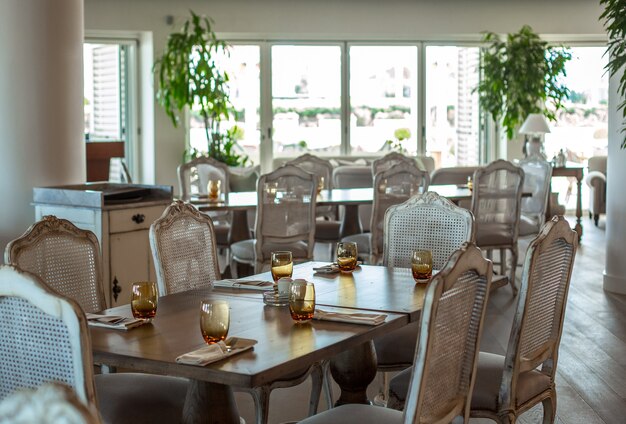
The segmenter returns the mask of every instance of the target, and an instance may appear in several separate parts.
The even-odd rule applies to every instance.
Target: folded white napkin
[[[149,320],[125,317],[121,316],[86,313],[89,326],[109,328],[112,329],[126,330],[137,327],[149,322]]]
[[[384,322],[387,316],[386,314],[351,313],[343,313],[326,311],[319,309],[315,309],[314,319],[321,320],[341,322],[376,326]]]
[[[273,282],[269,281],[256,280],[236,279],[225,279],[223,280],[218,280],[213,282],[214,287],[233,288],[253,290],[262,291],[273,290],[274,288]]]
[[[204,366],[250,349],[258,342],[255,340],[232,337],[214,344],[205,346],[199,349],[181,355],[176,358],[176,363],[191,365]]]

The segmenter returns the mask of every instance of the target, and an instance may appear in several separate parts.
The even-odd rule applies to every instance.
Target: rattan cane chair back
[[[518,256],[518,250],[517,243],[519,231],[521,208],[521,199],[524,180],[524,173],[523,169],[505,160],[496,160],[485,167],[477,169],[474,174],[473,184],[472,209],[476,225],[476,244],[482,249],[490,252],[494,249],[500,249],[501,256],[500,261],[502,275],[506,270],[506,250],[511,252],[512,258],[508,276],[514,295],[517,291],[515,283],[515,274]]]
[[[162,216],[151,225],[149,234],[152,253],[155,265],[160,295],[171,294],[203,287],[208,287],[214,281],[220,279],[220,275],[216,247],[216,239],[213,224],[210,217],[200,212],[193,205],[180,201],[176,201],[167,207]]]
[[[539,224],[544,222],[548,202],[550,185],[552,173],[552,165],[544,159],[537,156],[532,156],[521,160],[520,159],[519,164],[524,171],[524,180],[523,191],[532,193],[531,197],[525,197],[521,199],[521,214],[526,216]]]
[[[542,401],[544,412],[544,422],[555,422],[556,408],[556,397],[555,380],[559,347],[562,331],[568,293],[578,241],[578,235],[563,217],[555,217],[543,226],[539,234],[529,245],[525,260],[517,306],[507,349],[502,366],[502,378],[498,391],[490,381],[478,381],[476,387],[479,392],[498,399],[493,409],[472,408],[472,416],[489,418],[501,423],[514,422],[516,417],[536,404]],[[518,385],[518,381],[524,381],[524,387]]]
[[[378,173],[374,177],[374,184],[373,207],[370,226],[371,234],[371,241],[370,252],[372,256],[372,263],[376,263],[383,254],[384,219],[386,211],[390,207],[407,201],[411,196],[426,192],[429,185],[429,176],[428,172],[419,170],[415,165],[405,162],[400,162],[391,168]]]
[[[381,158],[377,159],[372,162],[372,174],[374,177],[379,173],[390,169],[396,165],[402,163],[406,163],[413,166],[417,167],[417,163],[414,159],[397,152],[391,152]]]
[[[427,192],[421,195],[414,196],[404,203],[389,207],[385,213],[384,230],[383,266],[411,268],[411,257],[414,250],[431,250],[433,258],[433,268],[442,269],[452,253],[459,249],[465,242],[473,241],[474,233],[474,219],[470,211],[455,205],[450,201],[434,192]]]
[[[303,241],[306,245],[306,257],[297,259],[311,259],[313,254],[315,235],[315,216],[317,177],[295,165],[285,165],[270,173],[262,175],[258,183],[258,202],[256,220],[256,231],[255,256],[257,262],[266,262],[270,257],[271,250],[278,249],[283,246],[285,250],[290,250],[288,245]],[[265,189],[266,184],[275,184],[275,193]]]
[[[492,265],[490,261],[483,258],[480,250],[473,244],[466,244],[453,254],[440,273],[433,277],[427,288],[422,312],[413,372],[409,388],[403,423],[448,423],[458,416],[463,417],[465,423],[469,418],[469,411],[471,395],[476,372],[477,355],[492,274]]]
[[[57,292],[74,300],[87,312],[97,312],[106,308],[102,278],[102,261],[99,243],[95,235],[91,231],[81,230],[69,221],[51,216],[46,216],[33,225],[19,238],[10,242],[7,246],[5,252],[5,262],[36,275]]]
[[[227,194],[229,191],[229,169],[227,165],[212,158],[204,156],[201,156],[179,166],[178,169],[178,175],[181,197],[184,200],[188,200],[193,196],[202,196],[208,194],[207,184],[209,180],[213,179],[221,181],[221,193]]]
[[[35,388],[44,383],[56,381],[66,384],[74,389],[79,399],[87,405],[95,407],[96,402],[91,348],[85,315],[77,303],[60,295],[51,289],[35,275],[8,265],[0,266],[0,401],[20,388]]]
[[[306,171],[315,175],[319,178],[323,178],[322,190],[332,190],[332,184],[333,166],[329,161],[310,154],[306,153],[286,163],[287,164],[297,166]],[[332,206],[318,206],[316,209],[316,215],[333,219],[336,217],[335,208]]]

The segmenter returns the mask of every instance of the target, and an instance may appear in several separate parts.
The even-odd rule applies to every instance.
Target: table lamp
[[[525,152],[526,157],[536,155],[546,159],[546,157],[542,141],[542,135],[551,132],[547,122],[543,114],[534,113],[528,115],[521,127],[519,131],[522,134],[530,135],[531,137],[525,144]]]

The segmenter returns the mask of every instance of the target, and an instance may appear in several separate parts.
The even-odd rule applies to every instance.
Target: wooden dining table
[[[208,288],[164,296],[159,299],[157,315],[151,323],[125,331],[90,327],[92,347],[95,362],[141,372],[186,377],[190,382],[183,413],[183,422],[222,423],[239,423],[239,416],[232,392],[232,387],[247,388],[258,387],[327,359],[345,356],[349,361],[340,362],[335,371],[346,377],[347,384],[339,377],[339,385],[344,384],[347,393],[355,387],[359,393],[363,387],[354,385],[353,374],[361,375],[358,361],[351,360],[363,350],[362,346],[369,346],[372,339],[408,324],[412,314],[404,312],[396,313],[388,311],[385,322],[376,326],[363,325],[314,320],[308,323],[298,324],[292,320],[287,307],[264,306],[261,293],[232,289]],[[258,340],[253,349],[203,367],[176,363],[177,356],[205,346],[199,328],[200,302],[206,300],[228,300],[230,308],[231,320],[229,335]],[[344,309],[326,305],[325,298],[329,302],[345,290],[351,291],[355,281],[347,278],[337,282],[315,280],[319,289],[320,305],[331,311],[349,311],[354,312],[354,308]],[[105,311],[110,314],[131,316],[129,304]],[[363,290],[376,290],[363,284]],[[297,268],[298,272],[307,273],[304,269]],[[346,293],[346,300],[352,296]]]
[[[232,243],[250,238],[247,211],[256,209],[258,200],[257,192],[231,192],[226,194],[218,201],[211,201],[205,197],[191,197],[187,199],[201,211],[232,211],[235,225],[231,225],[231,230],[229,234],[229,242]],[[358,209],[359,205],[373,204],[373,188],[354,188],[350,189],[342,189],[322,190],[316,199],[316,206],[345,206],[345,211],[340,227],[340,234],[341,238],[362,232]],[[455,203],[471,199],[472,193],[466,186],[448,185],[434,185],[429,187],[429,191],[433,191]]]

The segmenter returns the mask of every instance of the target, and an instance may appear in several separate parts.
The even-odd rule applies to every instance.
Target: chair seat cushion
[[[497,411],[497,402],[502,378],[505,356],[483,352],[479,352],[478,369],[476,381],[474,386],[471,407],[472,410],[480,410]],[[546,375],[536,370],[532,370],[520,374],[518,379],[516,392],[516,405],[519,406],[537,395],[549,389],[551,385],[550,378]]]
[[[361,234],[356,234],[345,237],[342,240],[342,242],[355,242],[357,245],[358,254],[370,254],[370,247],[371,233],[359,233]]]
[[[417,340],[418,328],[419,330],[418,322],[414,322],[397,330],[391,332],[374,340],[378,364],[379,367],[409,367],[413,362]]]
[[[478,247],[491,246],[511,246],[513,243],[512,235],[510,231],[510,226],[508,225],[494,223],[492,224],[483,224],[477,225],[476,238],[476,243]]]
[[[306,243],[300,241],[286,244],[270,243],[266,243],[263,250],[266,258],[270,257],[272,251],[288,250],[292,252],[293,258],[307,258],[308,252]],[[231,252],[236,259],[247,261],[255,261],[255,247],[256,239],[250,239],[237,242],[231,245]]]
[[[129,373],[118,373],[114,374],[104,374],[95,376],[96,391],[101,415],[104,423],[127,424],[152,423],[177,423],[181,420],[188,384],[186,379],[145,374]]]
[[[541,225],[537,220],[527,216],[521,215],[520,219],[519,232],[519,236],[527,236],[537,234],[539,233]]]
[[[390,424],[402,422],[402,412],[382,407],[369,405],[353,404],[347,404],[326,411],[308,418],[298,423],[303,424],[324,424],[347,423],[383,423]]]
[[[315,223],[315,239],[319,241],[335,241],[339,240],[340,236],[339,232],[341,224],[341,221],[329,220],[324,220],[318,219]]]

